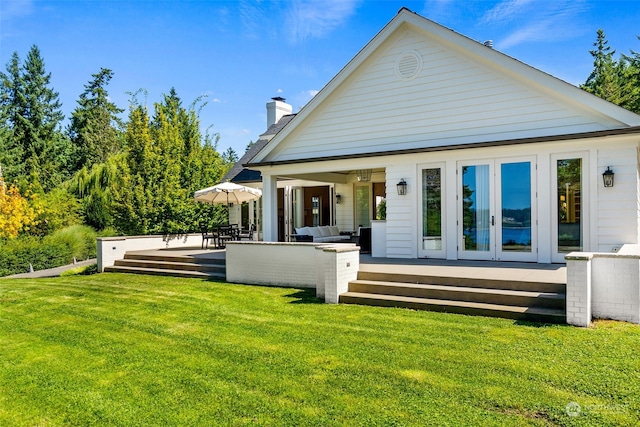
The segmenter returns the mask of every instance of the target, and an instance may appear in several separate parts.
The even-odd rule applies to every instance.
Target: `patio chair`
[[[249,240],[253,240],[253,234],[255,230],[255,225],[251,224],[248,229],[244,229],[239,232],[238,236],[238,240],[242,240],[245,239]]]
[[[215,232],[210,232],[205,228],[204,227],[201,231],[202,235],[202,246],[200,246],[204,249],[209,247],[209,240],[213,240],[214,244],[214,246],[218,247],[217,237],[218,239],[218,233],[214,231]]]
[[[226,242],[229,241],[239,240],[239,230],[237,224],[233,224],[229,225],[224,225],[218,226],[218,238],[217,236],[218,243],[217,247],[222,248],[226,247]]]

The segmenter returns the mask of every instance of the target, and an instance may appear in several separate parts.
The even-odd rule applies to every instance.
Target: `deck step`
[[[429,299],[462,301],[514,306],[532,306],[549,308],[564,309],[566,305],[566,294],[557,292],[546,292],[504,289],[482,288],[475,287],[404,283],[361,280],[354,280],[349,283],[349,291],[360,293],[365,293],[414,297]]]
[[[181,270],[175,270],[163,268],[162,269],[156,268],[146,268],[126,266],[111,266],[109,267],[105,267],[104,271],[107,272],[126,273],[156,275],[189,278],[198,278],[222,280],[226,280],[226,274],[224,273]]]
[[[225,264],[198,263],[181,261],[151,260],[129,259],[125,258],[125,259],[115,261],[115,266],[145,268],[158,269],[181,270],[208,272],[216,272],[225,273]]]
[[[566,315],[564,310],[538,307],[527,307],[463,301],[423,298],[398,295],[389,295],[354,292],[350,291],[340,295],[340,303],[389,307],[400,307],[421,310],[485,316],[551,323],[566,323]]]
[[[517,281],[497,279],[459,277],[448,277],[428,275],[400,274],[394,273],[374,272],[358,271],[358,280],[367,280],[385,282],[437,285],[469,287],[487,289],[497,289],[531,291],[549,293],[564,293],[566,288],[566,284],[560,283],[529,281]]]
[[[171,255],[135,252],[126,252],[124,259],[116,260],[113,266],[105,267],[105,272],[113,272],[158,275],[179,277],[202,278],[226,281],[226,264],[224,258],[214,258],[198,256],[182,255]]]
[[[169,262],[198,264],[207,264],[225,265],[225,259],[217,258],[209,258],[189,256],[180,256],[144,254],[145,253],[126,252],[124,258],[126,260],[135,260],[150,261]]]

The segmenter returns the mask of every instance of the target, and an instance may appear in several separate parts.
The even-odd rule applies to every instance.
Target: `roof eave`
[[[497,147],[501,146],[566,141],[629,135],[636,134],[640,135],[640,126],[633,126],[633,127],[578,133],[514,139],[495,141],[450,145],[415,148],[411,149],[358,153],[314,158],[292,159],[276,161],[270,161],[242,164],[247,168],[256,168],[271,166],[308,163],[364,158],[382,156],[392,156],[432,152],[459,150],[474,148]]]

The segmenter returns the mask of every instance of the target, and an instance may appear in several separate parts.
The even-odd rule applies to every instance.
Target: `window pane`
[[[371,199],[370,195],[369,186],[356,186],[356,195],[355,218],[355,223],[357,227],[370,227],[370,203]]]
[[[489,187],[490,179],[490,170],[489,165],[476,165],[463,167],[462,189],[463,193],[463,227],[464,249],[470,251],[489,251],[491,246],[490,235],[491,235],[490,212],[490,191]]]
[[[558,227],[557,234],[558,252],[565,252],[578,251],[582,250],[581,180],[582,170],[582,159],[578,158],[572,159],[563,159],[557,161],[557,181]]]
[[[441,199],[441,168],[434,168],[432,169],[423,169],[422,173],[423,233],[423,249],[428,250],[442,250],[442,222]]]
[[[501,165],[502,233],[502,251],[531,252],[531,162],[520,162],[518,163],[505,163]]]

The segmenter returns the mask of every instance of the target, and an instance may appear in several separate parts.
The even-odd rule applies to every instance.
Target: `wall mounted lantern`
[[[614,172],[609,168],[611,167],[607,167],[607,169],[602,175],[603,179],[604,187],[613,187],[614,185]]]
[[[357,171],[357,178],[358,182],[369,182],[371,179],[372,170],[370,169],[363,169]]]
[[[340,204],[341,202],[341,196],[340,194],[336,194],[335,196],[336,202],[336,204]]]
[[[406,195],[407,188],[407,184],[403,177],[400,182],[397,185],[397,189],[398,195],[404,196],[405,195]]]

